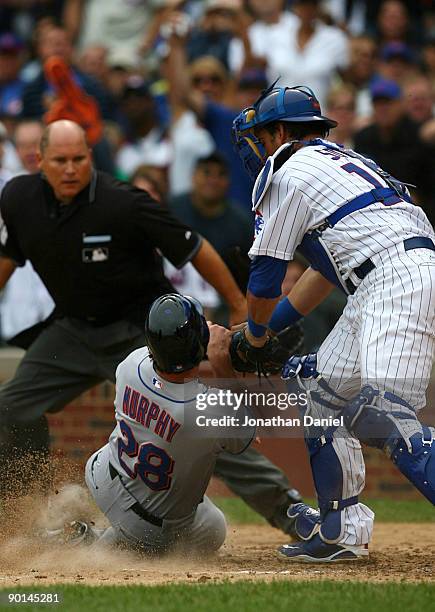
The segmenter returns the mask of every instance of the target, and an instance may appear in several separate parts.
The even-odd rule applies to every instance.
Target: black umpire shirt
[[[177,267],[181,267],[198,252],[201,242],[200,236],[178,221],[163,207],[157,203],[145,192],[100,172],[94,172],[90,184],[78,194],[70,204],[62,205],[56,200],[53,190],[41,175],[18,176],[4,186],[0,201],[1,220],[0,233],[1,253],[21,266],[29,259],[55,301],[57,314],[86,320],[96,325],[103,325],[124,318],[143,323],[147,307],[158,296],[174,290],[163,274],[161,259],[156,252],[156,248]]]

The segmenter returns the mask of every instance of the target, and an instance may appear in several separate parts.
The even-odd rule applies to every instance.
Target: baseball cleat
[[[96,529],[82,521],[73,521],[61,529],[52,530],[46,529],[42,535],[44,540],[60,544],[66,544],[71,546],[75,546],[82,543],[85,544],[92,544],[99,536],[102,530]]]
[[[367,560],[369,554],[368,549],[368,545],[354,546],[339,544],[328,544],[323,541],[317,533],[311,540],[302,543],[288,544],[282,546],[277,550],[279,557],[293,562],[314,563],[330,563]]]

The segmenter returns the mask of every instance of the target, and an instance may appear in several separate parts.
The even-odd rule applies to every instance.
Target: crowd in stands
[[[307,85],[315,92],[324,113],[340,123],[328,138],[373,158],[389,172],[416,187],[410,187],[415,200],[435,223],[435,2],[427,0],[1,0],[0,9],[0,187],[14,175],[38,172],[37,151],[43,125],[68,113],[68,104],[60,104],[56,69],[66,70],[75,86],[93,103],[92,128],[86,127],[97,167],[150,192],[156,199],[209,240],[227,262],[242,287],[247,275],[246,255],[251,239],[251,195],[252,185],[231,145],[231,124],[239,110],[252,104],[262,90],[279,78],[279,85]],[[7,339],[28,321],[20,312],[37,305],[40,319],[51,310],[51,298],[24,276],[14,291],[12,279],[4,291],[0,308],[2,337]],[[219,307],[219,298],[189,266],[180,271],[167,264],[167,274],[181,291],[194,294],[211,310]],[[308,327],[317,329],[311,344],[321,343],[344,301],[334,296],[329,311],[317,313]],[[289,264],[286,290],[304,270],[303,260]],[[15,329],[9,312],[19,319]]]

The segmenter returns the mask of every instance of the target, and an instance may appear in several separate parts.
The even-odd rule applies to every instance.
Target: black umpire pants
[[[30,347],[18,367],[14,377],[0,388],[0,455],[0,459],[8,460],[12,452],[11,446],[15,447],[14,454],[29,452],[49,455],[49,433],[45,412],[57,412],[84,391],[105,380],[115,381],[116,367],[129,353],[145,344],[145,337],[140,328],[127,321],[119,321],[103,327],[94,327],[80,320],[69,318],[55,319],[38,337]],[[287,502],[286,492],[291,487],[284,473],[266,458],[253,449],[249,448],[240,455],[221,453],[216,464],[215,474],[225,482],[228,487],[256,511],[268,519],[272,519],[278,508]]]

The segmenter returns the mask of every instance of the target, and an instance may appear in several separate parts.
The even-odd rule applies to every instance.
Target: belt
[[[142,519],[152,524],[157,526],[162,527],[163,523],[162,519],[153,515],[149,513],[137,502],[129,508],[131,510]],[[109,472],[113,481],[117,477],[119,477],[122,483],[121,475],[109,461]]]
[[[429,249],[435,251],[435,244],[431,238],[418,236],[403,240],[404,250],[407,251],[422,248]],[[353,271],[358,278],[362,280],[376,267],[370,258],[368,259],[359,266],[353,269]],[[350,294],[354,294],[357,288],[357,286],[348,278],[345,283]]]

